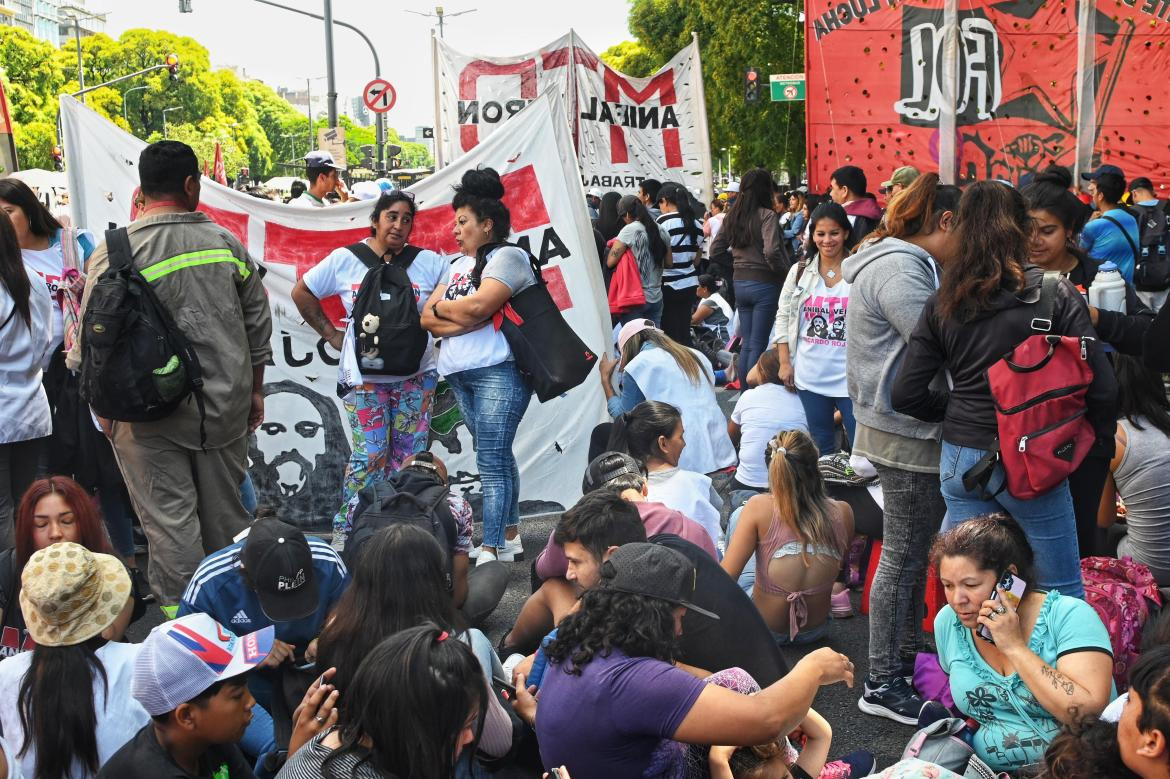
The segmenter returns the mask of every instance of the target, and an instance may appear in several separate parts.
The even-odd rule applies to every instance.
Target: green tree
[[[56,131],[54,123],[50,121],[34,121],[14,125],[14,133],[19,165],[23,169],[38,168],[52,170],[54,163],[52,156],[52,150],[56,143]]]
[[[42,121],[52,121],[56,111],[56,97],[65,81],[64,75],[56,64],[56,51],[48,43],[38,40],[22,29],[12,26],[0,26],[0,66],[4,73],[4,86],[10,106],[12,120],[18,123],[28,123]]]
[[[600,54],[601,59],[612,68],[628,75],[638,77],[646,77],[652,75],[663,63],[658,56],[647,49],[638,41],[623,41],[607,49]]]

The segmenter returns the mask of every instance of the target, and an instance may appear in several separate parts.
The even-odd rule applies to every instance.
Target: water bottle
[[[1113,262],[1106,261],[1099,266],[1096,276],[1089,288],[1089,304],[1097,309],[1126,313],[1126,284],[1124,279]]]

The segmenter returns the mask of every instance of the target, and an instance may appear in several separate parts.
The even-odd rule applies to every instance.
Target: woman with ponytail
[[[0,549],[11,548],[14,542],[13,520],[16,503],[34,479],[43,444],[52,431],[50,409],[46,392],[42,384],[42,363],[52,347],[52,301],[43,281],[23,263],[20,246],[11,220],[5,212],[0,215]]]
[[[809,435],[801,430],[787,430],[773,437],[767,447],[769,494],[756,495],[747,502],[734,527],[721,567],[732,577],[738,579],[750,557],[756,557],[756,571],[752,597],[779,644],[805,644],[822,638],[829,628],[831,594],[854,531],[853,511],[847,503],[829,498],[818,467],[818,450]]]
[[[505,336],[490,323],[494,314],[513,296],[536,283],[527,251],[506,243],[511,231],[510,213],[502,201],[505,191],[498,173],[490,167],[466,171],[452,201],[455,214],[454,236],[463,254],[450,264],[446,280],[433,291],[421,316],[421,325],[442,341],[436,368],[453,389],[464,420],[473,437],[483,492],[484,541],[476,556],[478,564],[496,560],[508,562],[524,559],[519,531],[519,475],[513,445],[517,429],[531,398],[533,388],[517,367]]]
[[[1088,256],[1079,246],[1077,239],[1087,216],[1086,209],[1070,191],[1072,176],[1068,169],[1054,165],[1041,172],[1021,192],[1025,199],[1034,225],[1030,247],[1030,262],[1046,270],[1063,272],[1073,284],[1087,291],[1095,279],[1099,263]],[[1101,437],[1069,481],[1077,524],[1079,546],[1083,558],[1099,552],[1097,516],[1114,448],[1114,439]],[[1142,302],[1132,284],[1126,282],[1126,309],[1120,312],[1088,307],[1090,319],[1100,339],[1121,354],[1140,356],[1144,337],[1154,319],[1154,313]]]
[[[925,303],[937,288],[941,270],[959,250],[954,218],[962,192],[956,187],[941,184],[936,173],[928,173],[891,199],[884,220],[861,247],[841,265],[843,276],[851,285],[850,305],[847,314],[846,381],[857,424],[852,453],[866,457],[878,472],[882,485],[884,537],[880,560],[873,580],[869,629],[869,669],[862,710],[900,722],[916,721],[923,701],[903,677],[923,645],[922,622],[929,542],[941,525],[946,509],[939,483],[939,426],[895,412],[890,401],[891,387]]]
[[[632,194],[621,197],[617,205],[617,211],[622,227],[612,242],[606,260],[609,269],[616,268],[627,249],[632,252],[637,265],[646,302],[644,307],[621,314],[619,321],[623,323],[642,318],[651,319],[657,326],[661,324],[663,311],[663,269],[673,267],[670,238],[665,229],[658,225],[641,200]]]
[[[1031,326],[1038,312],[1043,270],[1029,264],[1032,221],[1022,194],[1001,183],[985,181],[972,185],[961,197],[956,222],[959,250],[947,264],[940,289],[927,300],[891,390],[892,410],[932,423],[941,422],[941,486],[951,523],[1005,510],[1018,520],[1036,554],[1036,586],[1079,597],[1084,596],[1073,506],[1067,480],[1036,499],[1020,500],[1001,488],[1005,481],[1002,463],[996,463],[986,488],[996,495],[986,500],[979,485],[968,491],[963,478],[993,449],[998,439],[997,417],[986,375],[987,369],[1036,331]],[[1094,374],[1086,396],[1087,415],[1099,438],[1112,438],[1115,430],[1116,381],[1104,351],[1097,347],[1088,311],[1075,287],[1066,278],[1057,285],[1050,318],[1052,335],[1091,338],[1088,358]],[[948,384],[931,384],[942,369],[950,376]]]

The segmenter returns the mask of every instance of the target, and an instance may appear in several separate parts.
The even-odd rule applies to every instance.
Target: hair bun
[[[504,197],[505,189],[497,171],[489,167],[482,167],[465,171],[461,179],[460,184],[455,187],[456,192],[475,197],[499,200]]]
[[[1072,172],[1067,167],[1056,165],[1050,165],[1036,175],[1037,176],[1032,180],[1036,183],[1051,183],[1056,184],[1065,189],[1071,188],[1073,181]]]

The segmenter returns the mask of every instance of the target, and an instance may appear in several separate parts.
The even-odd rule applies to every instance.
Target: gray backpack
[[[975,754],[973,748],[957,735],[966,725],[966,720],[959,718],[942,718],[917,731],[913,736],[902,754],[902,759],[915,758],[940,766],[968,779],[996,779],[999,775]]]

